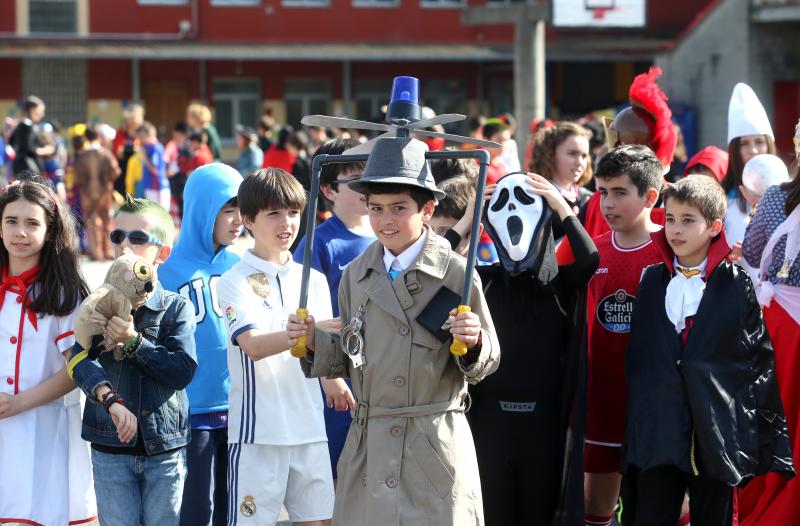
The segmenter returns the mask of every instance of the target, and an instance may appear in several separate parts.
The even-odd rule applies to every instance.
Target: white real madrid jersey
[[[223,275],[217,285],[219,303],[224,313],[228,332],[228,364],[231,380],[231,388],[229,396],[228,443],[282,445],[294,445],[326,441],[323,413],[323,403],[318,379],[307,379],[303,374],[298,360],[287,351],[256,361],[251,360],[237,344],[237,336],[249,330],[271,332],[284,330],[289,315],[298,308],[302,266],[292,261],[280,266],[259,258],[248,251],[243,255],[242,260]],[[309,283],[308,310],[318,320],[332,318],[330,299],[327,283],[323,275],[312,269]]]

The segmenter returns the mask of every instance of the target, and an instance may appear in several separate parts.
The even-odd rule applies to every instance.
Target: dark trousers
[[[187,176],[182,173],[176,173],[169,181],[171,195],[175,200],[179,211],[179,215],[182,219],[184,205],[183,196],[185,185],[187,181]]]
[[[562,434],[556,422],[512,414],[487,414],[473,410],[468,414],[475,444],[481,482],[485,522],[486,526],[529,525],[549,525],[558,506],[563,454],[559,445]]]
[[[186,448],[187,456],[187,474],[184,487],[180,518],[180,526],[225,526],[227,517],[227,428],[207,430],[192,429],[192,439]]]
[[[672,466],[663,466],[639,472],[634,468],[630,468],[623,478],[622,491],[623,513],[623,526],[676,526],[685,494],[688,489],[692,526],[728,526],[732,525],[733,507],[733,487],[721,482],[704,477],[690,475]]]

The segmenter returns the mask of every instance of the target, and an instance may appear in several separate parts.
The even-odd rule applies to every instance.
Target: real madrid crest
[[[247,280],[255,294],[265,299],[266,299],[270,291],[270,287],[266,273],[256,273],[248,276]]]
[[[257,507],[253,496],[246,495],[243,501],[240,505],[240,511],[244,516],[249,517],[253,516],[257,512]]]

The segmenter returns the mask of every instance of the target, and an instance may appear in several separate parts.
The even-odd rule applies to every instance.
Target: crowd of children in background
[[[14,352],[0,354],[0,464],[15,473],[14,483],[0,483],[0,521],[61,526],[98,516],[102,525],[274,524],[283,506],[297,525],[457,524],[664,525],[794,524],[800,522],[800,484],[793,478],[800,453],[797,353],[800,346],[800,124],[794,139],[797,154],[789,168],[777,157],[773,129],[755,93],[745,84],[735,86],[729,106],[727,149],[706,146],[678,167],[679,136],[653,70],[636,78],[630,91],[631,107],[607,120],[533,121],[529,145],[516,145],[513,115],[468,120],[468,135],[500,144],[489,152],[486,193],[476,196],[477,163],[467,160],[424,161],[424,152],[446,147],[442,139],[381,139],[369,161],[323,166],[306,319],[298,317],[306,202],[314,154],[338,155],[368,139],[354,131],[278,126],[270,116],[235,128],[236,162],[222,164],[223,148],[208,107],[192,103],[163,146],[140,105],[128,106],[121,127],[76,124],[65,131],[45,121],[45,101],[26,98],[21,121],[4,134],[10,183],[0,197],[0,334]],[[75,344],[71,328],[77,307],[89,291],[78,270],[77,247],[98,262],[131,252],[149,262],[159,282],[127,319],[111,318],[103,337],[123,348],[123,359]],[[449,312],[449,323],[430,329],[428,305],[443,301],[443,289],[460,290],[475,205],[485,200],[471,313]],[[454,359],[446,349],[453,337],[466,343],[468,354]],[[297,359],[288,348],[305,337],[305,356]],[[357,339],[365,353],[343,353]],[[87,398],[81,419],[78,390]],[[399,157],[402,164],[378,166]]]

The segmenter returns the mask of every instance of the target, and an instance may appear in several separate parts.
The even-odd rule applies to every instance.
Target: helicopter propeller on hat
[[[434,195],[441,192],[436,188],[427,166],[429,159],[474,159],[480,164],[476,186],[476,195],[484,195],[490,155],[485,149],[426,151],[427,147],[410,138],[410,134],[422,136],[442,138],[453,142],[470,144],[484,148],[501,148],[498,143],[456,135],[425,130],[429,126],[456,122],[466,119],[462,114],[447,114],[421,119],[421,108],[419,104],[419,80],[413,77],[401,76],[394,79],[391,98],[387,109],[386,124],[330,116],[312,115],[303,118],[300,123],[310,126],[383,131],[383,134],[340,155],[318,154],[312,160],[311,186],[307,202],[305,242],[299,302],[296,313],[302,320],[308,316],[307,301],[312,259],[321,169],[323,165],[335,163],[364,162],[370,160],[373,148],[378,144],[373,162],[368,162],[362,179],[374,182],[379,179],[387,181],[407,177],[416,185],[426,187],[433,186]],[[457,307],[458,313],[469,312],[483,201],[476,200],[470,237],[461,303]],[[402,159],[404,155],[415,155],[418,162],[420,152],[425,156],[421,163],[413,163],[419,173],[403,175],[399,173],[385,174],[368,174],[371,167],[384,163],[388,159]],[[303,358],[306,354],[306,336],[301,336],[291,348],[292,356]],[[459,357],[467,352],[466,344],[454,338],[449,351]],[[352,189],[358,182],[354,181],[349,184]]]
[[[379,138],[406,137],[411,133],[418,136],[440,138],[453,142],[478,146],[484,148],[500,148],[499,143],[452,134],[432,131],[424,129],[436,125],[448,124],[465,120],[467,116],[459,114],[444,114],[425,119],[421,119],[421,109],[418,103],[418,94],[419,80],[413,77],[401,76],[395,78],[385,123],[378,123],[341,117],[318,115],[309,115],[302,118],[301,123],[307,126],[378,131],[385,132],[371,140],[343,152],[346,155],[370,153]]]

